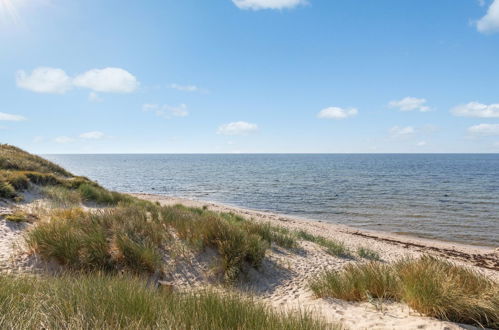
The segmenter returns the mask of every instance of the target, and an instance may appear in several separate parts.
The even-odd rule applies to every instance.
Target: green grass
[[[296,234],[298,238],[304,240],[312,242],[317,244],[323,247],[327,253],[336,256],[343,258],[352,258],[352,255],[350,251],[343,242],[325,238],[321,236],[313,235],[300,229]]]
[[[361,247],[357,249],[357,253],[359,257],[370,260],[376,261],[380,261],[381,259],[379,253],[371,249],[365,247]]]
[[[52,173],[52,174],[64,177],[70,177],[72,175],[61,167],[53,163],[38,156],[29,153],[17,147],[6,144],[0,144],[0,169],[6,170],[25,171],[30,171],[44,173]]]
[[[37,218],[37,216],[32,214],[28,214],[25,212],[21,210],[16,210],[15,212],[9,215],[5,216],[5,219],[8,221],[20,223],[23,222],[34,222]]]
[[[0,180],[8,183],[17,191],[21,191],[26,190],[29,186],[29,180],[27,176],[22,172],[12,171],[0,170]]]
[[[11,199],[12,199],[18,196],[16,191],[12,185],[8,182],[6,181],[0,180],[0,198]]]
[[[79,185],[77,189],[82,198],[83,202],[93,202],[97,204],[104,205],[113,206],[119,203],[131,203],[134,199],[133,197],[123,194],[115,192],[109,191],[95,184],[91,183],[84,183]]]
[[[30,185],[34,185],[52,189],[45,189],[44,191],[49,198],[56,204],[60,204],[66,207],[77,204],[79,199],[84,203],[95,203],[99,205],[114,206],[120,203],[132,203],[134,198],[120,193],[109,191],[88,179],[84,177],[76,177],[59,166],[38,156],[30,154],[16,147],[4,144],[0,144],[0,198],[15,200],[20,199],[23,191],[29,189]],[[79,197],[75,194],[79,193]]]
[[[196,250],[211,248],[217,251],[219,255],[217,269],[226,281],[233,281],[248,267],[259,267],[272,243],[294,246],[294,241],[287,241],[288,234],[293,239],[290,233],[276,229],[266,224],[259,224],[228,213],[218,213],[196,208],[189,208],[181,206],[163,207],[143,201],[134,200],[129,204],[121,203],[118,207],[87,212],[77,208],[71,208],[63,210],[54,210],[47,220],[39,222],[27,235],[28,246],[36,253],[47,259],[54,259],[71,269],[82,270],[103,270],[114,272],[124,269],[138,273],[151,273],[161,270],[161,259],[172,239],[171,232],[175,232],[176,236]],[[66,203],[68,191],[55,187],[49,187],[47,191],[59,198],[62,204]]]
[[[153,272],[159,269],[160,251],[167,233],[158,221],[150,221],[146,210],[140,207],[121,207],[114,209],[106,209],[93,212],[86,212],[78,208],[53,211],[49,221],[41,222],[28,233],[26,239],[29,247],[35,252],[47,259],[53,259],[71,269],[82,270],[104,270],[114,272],[123,269],[127,269],[134,272]]]
[[[341,272],[326,272],[311,282],[311,288],[318,297],[333,297],[349,301],[368,301],[372,298],[379,298],[405,302],[409,306],[422,314],[444,320],[481,326],[495,328],[499,327],[499,285],[477,272],[465,267],[455,265],[447,261],[424,255],[421,259],[406,259],[390,265],[377,262],[373,262],[357,265],[347,265]]]
[[[192,293],[166,292],[145,287],[143,280],[124,276],[120,277],[95,274],[79,275],[70,274],[53,278],[17,277],[0,275],[0,329],[184,329],[271,329],[284,330],[333,329],[322,322],[300,313],[282,314],[272,311],[267,307],[252,300],[233,294],[224,294],[207,291]]]
[[[499,328],[499,284],[491,281],[481,274],[468,268],[457,266],[449,262],[429,257],[424,257],[418,260],[404,260],[394,265],[401,280],[400,290],[402,298],[410,307],[426,315],[456,322],[473,324],[493,328]]]
[[[46,187],[43,187],[42,192],[48,199],[51,203],[52,207],[66,208],[79,206],[83,201],[80,193],[76,190],[72,190],[67,188],[63,186],[50,186]]]
[[[370,298],[394,299],[398,297],[398,278],[391,267],[381,263],[372,262],[365,264],[348,264],[341,272],[327,271],[318,278],[311,282],[311,288],[318,297],[327,297],[329,296],[348,301],[366,301]]]
[[[188,242],[192,246],[202,249],[209,248],[215,249],[220,254],[219,270],[224,276],[226,280],[230,281],[236,279],[243,270],[246,265],[253,267],[258,267],[265,256],[266,251],[272,242],[267,241],[268,237],[264,237],[247,221],[242,218],[229,213],[217,213],[197,208],[189,208],[181,206],[160,207],[160,214],[163,221],[174,229],[180,238]]]

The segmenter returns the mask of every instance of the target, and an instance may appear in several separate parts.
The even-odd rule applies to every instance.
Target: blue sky
[[[373,0],[177,0],[146,1],[88,0],[0,0],[0,141],[16,145],[35,153],[150,153],[313,152],[499,152],[499,0],[419,0],[415,1]]]

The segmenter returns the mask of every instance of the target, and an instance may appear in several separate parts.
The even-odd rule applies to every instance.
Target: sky
[[[0,0],[0,142],[12,144],[38,154],[60,153],[499,153],[499,0],[191,0],[120,1],[116,0]]]

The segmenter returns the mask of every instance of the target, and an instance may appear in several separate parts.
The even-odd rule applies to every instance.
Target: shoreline
[[[321,220],[316,220],[270,212],[251,209],[215,202],[165,195],[146,193],[127,193],[133,196],[148,200],[157,201],[164,205],[182,204],[193,207],[199,207],[208,206],[209,210],[231,212],[260,221],[266,221],[292,229],[310,231],[319,235],[340,238],[345,241],[359,241],[364,244],[377,242],[381,244],[400,248],[408,252],[429,253],[466,263],[484,269],[495,271],[499,271],[499,252],[498,248],[486,246],[468,245],[460,243],[419,237],[357,228],[341,224],[337,224]]]

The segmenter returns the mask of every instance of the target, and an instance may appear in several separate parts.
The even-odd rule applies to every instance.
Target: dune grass
[[[5,216],[5,219],[8,221],[20,223],[25,222],[33,222],[39,218],[36,215],[27,213],[19,209],[16,209],[13,213]]]
[[[219,269],[223,273],[226,280],[233,280],[243,271],[245,266],[258,267],[261,263],[268,248],[273,244],[280,245],[284,247],[296,247],[296,242],[290,233],[280,232],[275,228],[267,224],[260,224],[230,213],[217,213],[199,208],[188,208],[177,204],[177,206],[160,208],[161,218],[174,229],[180,238],[201,249],[210,248],[217,250],[220,255]]]
[[[332,254],[330,255],[337,256],[343,258],[352,258],[352,255],[350,251],[343,242],[325,238],[321,236],[311,234],[300,229],[296,234],[298,238],[315,243],[323,247],[327,253]]]
[[[357,253],[359,257],[370,260],[376,261],[380,261],[381,259],[379,253],[369,248],[364,247],[360,247],[357,249]]]
[[[43,195],[46,197],[51,204],[52,207],[57,208],[63,208],[76,207],[80,205],[83,201],[80,193],[76,190],[72,190],[62,186],[49,186],[47,187],[43,187],[42,190]]]
[[[349,301],[368,301],[372,298],[379,298],[405,302],[413,309],[425,315],[445,320],[494,328],[499,327],[499,285],[477,272],[464,267],[455,265],[447,261],[428,256],[424,256],[418,259],[405,259],[390,265],[377,262],[372,262],[356,265],[347,265],[341,272],[326,272],[311,282],[311,288],[318,297],[333,297]]]
[[[318,278],[311,282],[311,288],[318,297],[327,297],[329,296],[348,301],[367,301],[370,297],[374,298],[389,299],[398,299],[399,295],[399,280],[391,266],[380,263],[372,262],[365,264],[348,264],[341,272],[327,271]]]
[[[61,167],[41,157],[34,155],[14,146],[6,144],[0,144],[0,169],[20,171],[30,171],[44,173],[50,173],[67,178],[73,175]]]
[[[0,275],[0,329],[164,329],[303,329],[332,329],[333,327],[300,313],[288,314],[279,314],[252,300],[233,294],[224,294],[207,291],[195,293],[171,293],[146,287],[141,279],[127,276],[111,276],[94,273],[90,274],[69,274],[52,278],[18,277]]]
[[[86,212],[78,208],[53,211],[48,221],[38,223],[33,229],[28,232],[26,239],[29,247],[35,252],[48,259],[54,259],[71,269],[116,271],[126,269],[136,272],[154,272],[160,268],[160,250],[165,242],[166,232],[158,221],[150,221],[147,211],[140,207],[121,207],[114,209],[104,209],[93,212]]]
[[[211,248],[219,252],[218,271],[226,281],[233,281],[248,267],[259,267],[268,249],[272,244],[292,245],[292,236],[288,237],[289,233],[279,232],[268,225],[256,223],[228,213],[217,213],[197,208],[189,208],[181,206],[163,207],[144,201],[134,200],[129,203],[120,203],[118,207],[95,210],[90,213],[79,208],[57,209],[53,210],[46,220],[38,223],[27,235],[28,246],[36,253],[47,259],[54,259],[73,270],[102,270],[113,272],[125,269],[137,273],[152,273],[161,270],[161,259],[172,242],[172,232],[180,239],[195,249],[200,250]],[[58,188],[47,190],[57,196]],[[62,203],[66,202],[66,191],[63,191]]]
[[[94,203],[99,205],[114,206],[120,203],[130,203],[133,199],[132,197],[115,192],[109,191],[88,179],[84,177],[78,177],[73,175],[59,166],[38,156],[30,154],[16,147],[4,144],[0,144],[0,198],[8,199],[17,201],[22,199],[22,192],[29,189],[30,185],[34,185],[49,189],[44,189],[45,194],[52,199],[54,203],[63,205],[70,206],[80,203]]]
[[[6,181],[0,180],[0,198],[11,199],[12,199],[18,196],[15,189],[14,188],[10,183]]]

